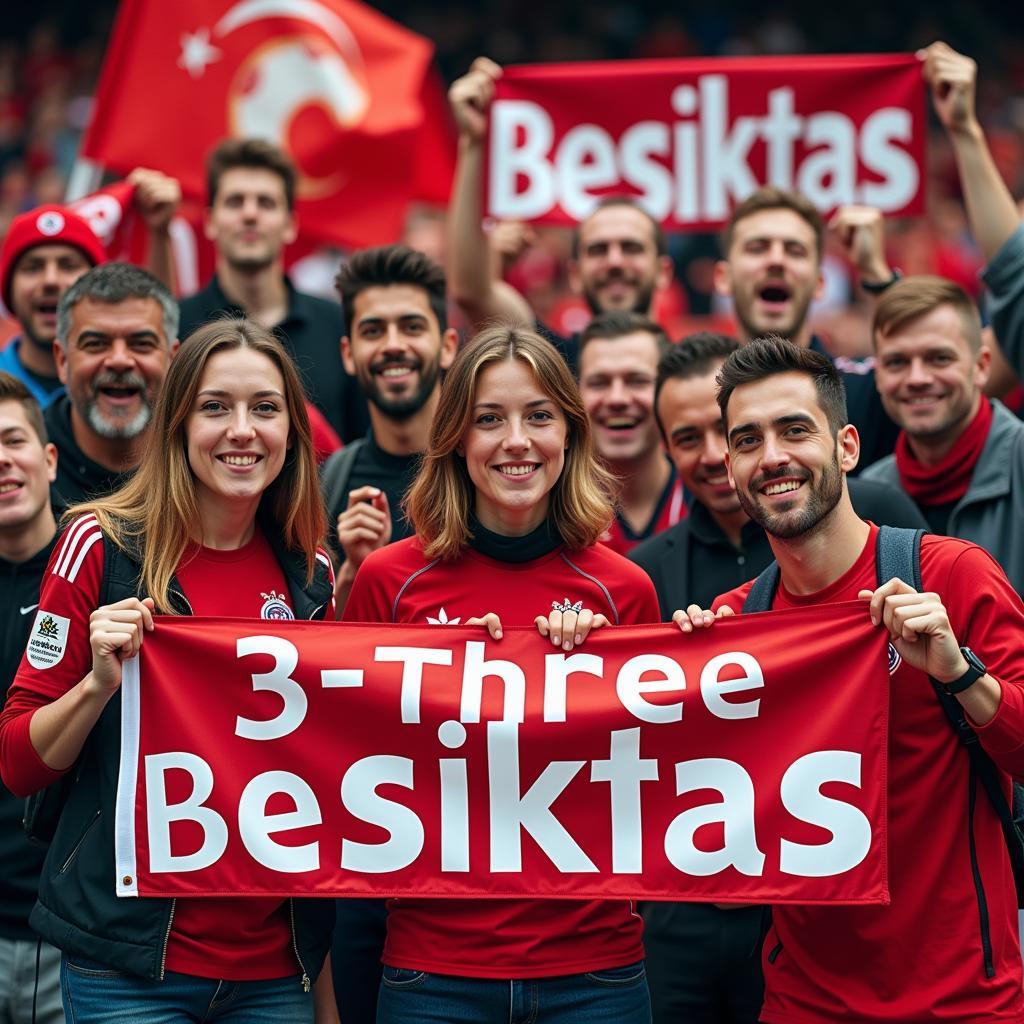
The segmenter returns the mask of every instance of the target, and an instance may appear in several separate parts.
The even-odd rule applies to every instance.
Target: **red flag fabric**
[[[572,654],[557,653],[531,629],[508,629],[497,643],[479,628],[160,618],[126,671],[122,694],[122,755],[116,818],[118,891],[122,896],[293,895],[594,898],[632,897],[713,901],[887,903],[885,792],[888,684],[885,630],[872,627],[861,603],[850,604],[727,619],[689,637],[666,624],[601,630]]]
[[[721,226],[735,205],[764,183],[799,190],[824,212],[855,201],[878,207],[888,215],[923,214],[926,129],[925,93],[919,61],[911,55],[849,56],[844,55],[635,61],[511,67],[504,70],[490,114],[485,206],[493,217],[570,224],[585,218],[603,194],[633,194],[668,229],[703,230]]]
[[[82,154],[121,174],[141,165],[157,168],[180,179],[185,196],[198,201],[205,197],[204,163],[209,150],[225,136],[265,137],[289,151],[299,166],[298,210],[302,237],[317,243],[356,246],[390,242],[400,236],[407,202],[417,197],[428,171],[419,164],[422,151],[430,155],[428,198],[446,195],[451,179],[454,146],[439,145],[436,138],[451,139],[449,122],[438,116],[431,43],[356,0],[180,0],[171,4],[148,0],[122,0],[104,63],[92,118],[82,146]]]

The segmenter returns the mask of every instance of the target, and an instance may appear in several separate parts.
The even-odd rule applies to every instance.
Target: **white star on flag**
[[[203,27],[192,33],[184,33],[181,37],[181,53],[178,60],[178,66],[187,71],[193,79],[201,78],[207,65],[216,61],[223,55],[222,51],[210,44],[210,32],[208,28]]]
[[[459,625],[461,617],[457,617],[449,619],[443,606],[439,611],[437,618],[427,616],[427,620],[428,624],[441,625]]]

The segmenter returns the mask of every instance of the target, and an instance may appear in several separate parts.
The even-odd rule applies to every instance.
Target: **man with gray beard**
[[[153,406],[177,345],[179,315],[177,303],[164,285],[146,271],[126,263],[106,263],[86,273],[65,292],[58,305],[56,340],[54,350],[57,371],[68,393],[45,410],[46,428],[61,457],[51,499],[58,512],[73,504],[114,490],[135,467],[147,437]]]

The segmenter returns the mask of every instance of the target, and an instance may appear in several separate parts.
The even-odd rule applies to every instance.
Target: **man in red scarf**
[[[936,276],[907,277],[887,289],[877,305],[873,325],[877,387],[887,413],[901,428],[894,455],[868,468],[862,476],[899,486],[919,505],[934,532],[969,540],[987,549],[998,561],[1018,593],[1024,593],[1024,424],[997,401],[990,401],[982,392],[989,375],[992,354],[982,342],[980,320],[974,303],[957,284]]]

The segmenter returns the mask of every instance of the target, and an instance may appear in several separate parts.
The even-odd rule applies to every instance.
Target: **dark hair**
[[[581,228],[598,212],[605,209],[618,206],[634,209],[641,213],[650,223],[658,257],[667,255],[667,240],[662,226],[634,197],[626,195],[609,195],[600,199],[592,212],[577,225],[573,230],[571,238],[571,256],[573,260],[578,260],[580,252],[580,236]]]
[[[213,207],[222,176],[228,171],[238,168],[254,168],[268,170],[278,175],[282,182],[289,211],[294,209],[298,175],[294,162],[281,148],[266,140],[254,138],[228,138],[219,143],[207,157],[207,191],[208,205]]]
[[[0,371],[0,402],[16,402],[21,404],[27,421],[43,445],[48,444],[48,436],[40,406],[22,380],[7,372]]]
[[[732,353],[726,360],[715,379],[718,386],[718,401],[724,421],[727,421],[727,406],[733,391],[739,386],[757,382],[773,375],[790,372],[798,372],[811,377],[817,392],[819,402],[834,436],[848,423],[845,389],[841,376],[827,356],[799,346],[775,334],[752,340]]]
[[[580,335],[579,352],[581,353],[589,342],[595,340],[613,340],[633,333],[646,333],[651,335],[655,341],[659,356],[671,345],[670,337],[661,326],[646,315],[631,311],[618,310],[600,313],[593,318]]]
[[[178,303],[165,285],[149,272],[133,264],[121,262],[108,262],[96,266],[77,279],[59,299],[57,315],[57,340],[66,349],[71,331],[71,313],[74,306],[84,299],[114,304],[130,299],[154,299],[161,309],[165,342],[170,346],[177,338],[180,316]]]
[[[723,256],[727,258],[733,239],[736,225],[748,216],[767,210],[784,209],[792,211],[805,221],[813,230],[817,246],[816,256],[819,264],[823,256],[825,241],[825,225],[819,210],[807,197],[799,193],[768,185],[758,189],[739,204],[733,211],[722,232],[721,245]]]
[[[443,333],[447,328],[447,310],[446,277],[443,268],[421,252],[399,244],[358,250],[342,265],[334,281],[341,301],[347,332],[351,333],[354,316],[355,299],[365,289],[378,286],[407,285],[419,287],[426,292],[430,307]]]
[[[698,332],[667,348],[662,354],[658,365],[653,406],[660,428],[661,424],[657,416],[658,401],[664,384],[671,379],[690,379],[708,374],[716,364],[725,360],[740,347],[738,340],[723,334],[708,332]]]

